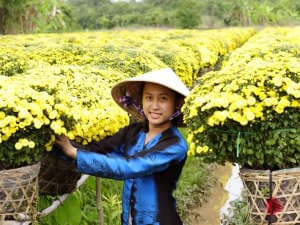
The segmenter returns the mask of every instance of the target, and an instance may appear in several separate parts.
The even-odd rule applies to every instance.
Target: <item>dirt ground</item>
[[[200,207],[198,207],[194,209],[199,215],[199,217],[195,218],[193,218],[192,223],[191,225],[220,225],[220,210],[224,205],[226,202],[228,198],[228,194],[224,189],[225,186],[232,172],[232,166],[231,164],[227,164],[224,166],[217,166],[214,170],[213,174],[214,173],[218,180],[217,184],[213,187],[211,196],[208,199],[207,203],[204,204]]]

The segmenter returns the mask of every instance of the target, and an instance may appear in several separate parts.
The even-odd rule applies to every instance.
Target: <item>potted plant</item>
[[[127,115],[117,108],[117,104],[113,105],[113,100],[108,98],[109,94],[109,85],[100,75],[104,73],[114,73],[110,71],[96,70],[91,69],[87,73],[85,68],[65,67],[50,67],[36,68],[21,76],[2,77],[0,93],[1,98],[0,125],[0,216],[4,220],[25,220],[36,215],[36,202],[38,198],[39,190],[44,190],[38,179],[42,181],[45,167],[49,171],[51,164],[47,161],[40,163],[41,158],[51,154],[46,153],[51,151],[55,140],[55,135],[65,134],[75,141],[84,144],[98,140],[116,131],[128,122]],[[64,165],[51,172],[53,178],[65,171],[66,165],[70,161],[64,161]],[[78,174],[74,174],[75,179],[79,179]],[[59,181],[59,185],[63,183],[61,179],[55,179]],[[108,105],[112,106],[108,109],[103,109]],[[70,172],[64,175],[70,177]],[[114,121],[120,122],[115,125]],[[73,86],[72,90],[68,85]],[[85,90],[84,95],[81,90]],[[77,82],[82,80],[86,82]]]
[[[190,150],[189,154],[202,156],[208,162],[216,162],[222,164],[226,162],[238,163],[241,168],[241,176],[248,193],[248,199],[250,203],[250,214],[255,224],[263,224],[267,221],[277,224],[281,222],[288,224],[294,224],[300,222],[299,190],[298,186],[300,181],[299,177],[300,149],[300,129],[299,125],[300,117],[300,77],[299,60],[294,64],[298,54],[292,49],[300,49],[286,37],[287,29],[268,29],[255,36],[244,46],[232,54],[227,63],[220,71],[207,73],[200,78],[187,99],[183,109],[187,126],[190,130],[188,140],[190,144]],[[295,32],[293,37],[300,41]]]

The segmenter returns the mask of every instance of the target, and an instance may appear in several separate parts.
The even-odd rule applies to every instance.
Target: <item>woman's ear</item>
[[[180,96],[181,97],[177,98],[176,103],[176,108],[175,106],[176,110],[180,110],[184,103],[184,98]]]

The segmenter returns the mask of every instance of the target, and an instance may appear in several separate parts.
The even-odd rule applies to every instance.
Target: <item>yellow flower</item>
[[[250,108],[246,108],[244,109],[244,113],[245,115],[247,120],[250,121],[254,120],[255,118],[255,113],[253,112],[252,111]]]
[[[205,145],[206,146],[197,146],[196,149],[196,153],[198,154],[207,153],[212,151],[213,150],[209,149],[209,147]]]
[[[193,133],[189,133],[187,137],[187,141],[188,143],[192,143],[192,141],[194,137]]]
[[[35,143],[33,141],[29,141],[28,146],[30,148],[34,148],[35,147]]]
[[[294,96],[296,98],[300,98],[300,84],[297,84],[293,82],[292,82],[288,85],[287,89],[287,93],[290,95]]]
[[[204,131],[204,127],[202,124],[195,132],[195,134],[198,134],[203,132]]]
[[[27,109],[23,108],[21,108],[18,114],[18,116],[20,119],[24,119],[28,117],[31,117],[31,115],[28,111]]]
[[[33,120],[34,126],[36,129],[40,129],[41,128],[43,124],[43,120],[41,120],[38,118],[34,118]]]
[[[256,99],[252,96],[250,96],[247,100],[247,104],[250,105],[254,105],[256,103]]]
[[[264,115],[263,114],[264,106],[263,108],[263,103],[259,103],[255,105],[256,106],[250,107],[250,108],[253,113],[254,113],[256,118],[263,118]]]
[[[285,108],[289,106],[290,106],[290,101],[286,98],[288,97],[282,97],[278,103],[279,104],[275,107],[275,111],[279,114],[283,113]]]
[[[300,101],[294,100],[291,102],[291,107],[298,108],[296,107],[300,107]]]
[[[15,149],[18,150],[22,149],[23,145],[21,143],[17,142],[16,144],[15,142]]]
[[[198,115],[198,112],[196,107],[190,107],[189,111],[190,109],[188,117],[190,118],[194,117]]]
[[[50,112],[49,117],[51,119],[55,119],[57,117],[58,113],[56,110],[54,110]]]
[[[75,135],[73,131],[69,131],[67,134],[68,137],[72,140],[74,140],[75,139]]]
[[[268,95],[272,98],[273,98],[277,97],[277,93],[275,91],[271,90],[268,92]]]
[[[4,119],[5,117],[5,112],[1,111],[0,112],[0,120]]]
[[[30,103],[29,108],[30,111],[32,115],[40,116],[43,115],[42,108],[41,106],[36,103],[32,103],[34,102]]]
[[[192,156],[193,154],[194,156],[196,147],[195,143],[191,142],[190,144],[189,142],[189,151]]]
[[[275,86],[280,87],[282,86],[282,77],[280,76],[275,76],[272,80]]]
[[[228,117],[238,122],[239,121],[240,121],[242,116],[241,115],[239,112],[229,112]]]
[[[4,117],[6,118],[0,120],[0,128],[6,127],[8,125],[10,121],[9,121],[8,117]]]
[[[216,118],[214,117],[216,116],[212,116],[208,118],[207,123],[209,126],[215,126],[213,125],[218,124],[218,122]]]
[[[19,143],[20,141],[23,146],[28,146],[29,144],[29,143],[28,139],[24,138],[23,139],[19,139]]]
[[[63,127],[64,123],[64,122],[60,120],[55,120],[57,121],[52,121],[50,125],[50,127],[55,133],[59,135],[65,133],[66,133],[66,129]]]
[[[278,99],[274,97],[268,97],[270,98],[265,98],[264,101],[265,106],[271,107],[269,106],[277,105],[278,101]]]

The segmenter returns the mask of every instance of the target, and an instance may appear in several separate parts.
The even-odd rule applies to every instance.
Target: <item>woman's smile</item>
[[[160,113],[155,112],[151,112],[149,113],[152,119],[159,119],[160,118],[162,114]]]

